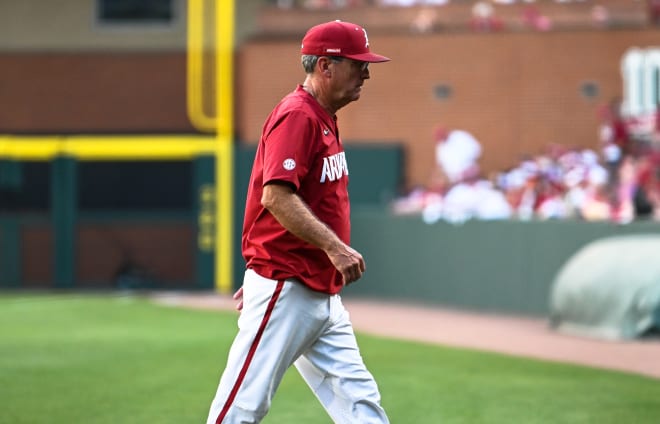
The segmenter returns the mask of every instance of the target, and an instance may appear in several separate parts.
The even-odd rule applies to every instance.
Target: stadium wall
[[[346,147],[353,180],[349,187],[353,201],[352,222],[352,244],[366,259],[367,271],[361,281],[346,290],[345,296],[365,297],[417,302],[479,310],[538,315],[547,315],[551,283],[561,266],[577,251],[591,241],[611,235],[651,233],[660,231],[660,223],[638,221],[624,226],[606,222],[552,221],[470,221],[458,226],[442,222],[428,225],[418,216],[394,216],[387,208],[387,199],[400,183],[403,152],[398,145],[359,145]],[[46,201],[26,199],[23,205],[33,211],[10,210],[0,213],[0,288],[95,288],[212,289],[213,281],[204,279],[199,264],[202,254],[198,248],[198,214],[193,201],[195,185],[188,164],[149,164],[149,182],[170,181],[164,184],[151,184],[137,190],[143,195],[129,204],[141,206],[137,209],[121,202],[138,193],[125,185],[145,163],[78,163],[78,177],[86,177],[77,190],[60,190],[77,196],[79,208],[64,235]],[[234,240],[234,285],[240,285],[245,265],[239,251],[245,193],[255,146],[242,145],[236,151],[236,188]],[[30,187],[50,186],[47,164],[24,166],[21,187],[28,192]],[[175,213],[161,208],[165,193],[180,200]],[[62,243],[74,248],[63,256],[72,263],[55,263]],[[125,196],[119,196],[112,188],[124,187]],[[63,281],[62,276],[73,275],[74,281]],[[90,179],[94,181],[94,191],[86,187]],[[374,171],[365,176],[367,165]],[[112,167],[122,171],[116,173],[108,172]]]
[[[587,147],[597,147],[598,108],[622,94],[621,58],[629,48],[654,46],[660,37],[660,29],[637,30],[530,32],[486,34],[460,33],[418,35],[381,33],[373,42],[375,49],[392,56],[392,63],[372,66],[372,80],[367,82],[363,99],[338,112],[344,138],[358,143],[401,142],[406,151],[405,178],[408,187],[426,184],[433,162],[433,132],[438,125],[469,130],[483,143],[482,167],[486,173],[503,170],[516,163],[521,155],[538,153],[550,143]],[[79,133],[194,132],[185,111],[185,54],[181,52],[124,52],[64,53],[0,52],[0,75],[5,83],[0,91],[0,133]],[[235,102],[237,138],[256,144],[263,121],[274,104],[301,81],[302,72],[292,72],[292,65],[299,62],[299,38],[252,39],[243,43],[237,53]]]
[[[548,315],[551,286],[556,275],[567,260],[581,248],[592,241],[613,235],[656,233],[660,230],[660,224],[652,222],[636,222],[625,226],[604,222],[548,221],[543,222],[497,221],[473,221],[457,226],[443,222],[427,225],[418,217],[393,216],[382,210],[359,209],[353,212],[353,246],[365,256],[367,270],[360,282],[350,286],[344,292],[345,297],[351,296],[415,302],[484,311],[544,316]]]

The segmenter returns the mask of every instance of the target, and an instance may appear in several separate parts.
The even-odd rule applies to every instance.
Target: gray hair
[[[302,55],[301,60],[302,65],[304,69],[307,74],[312,74],[320,56],[312,55]],[[330,58],[334,62],[339,62],[344,58],[333,56],[325,56]]]
[[[314,69],[315,68],[318,61],[319,56],[313,55],[302,55],[301,61],[303,68],[307,74],[309,74],[313,73]]]

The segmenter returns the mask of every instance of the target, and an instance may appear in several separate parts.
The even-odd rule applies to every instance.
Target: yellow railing
[[[59,156],[72,156],[79,160],[188,160],[200,155],[214,154],[216,149],[216,139],[211,136],[189,136],[151,135],[99,136],[95,135],[79,136],[30,136],[0,135],[0,158],[20,160],[47,161]]]
[[[187,110],[190,121],[199,130],[209,132],[215,132],[217,125],[216,116],[207,112],[204,107],[209,105],[205,98],[215,99],[217,94],[212,91],[203,83],[216,75],[208,76],[206,71],[212,63],[208,64],[209,58],[216,58],[216,51],[213,50],[216,40],[209,36],[217,30],[212,23],[216,16],[208,16],[210,7],[215,2],[212,0],[188,0],[187,25]]]
[[[233,60],[234,38],[234,0],[188,0],[188,76],[187,83],[188,95],[187,108],[191,122],[201,131],[216,132],[215,136],[167,136],[157,135],[135,136],[47,136],[41,137],[0,135],[0,158],[20,160],[49,160],[57,156],[68,155],[80,160],[150,160],[191,159],[198,155],[211,154],[215,156],[216,241],[215,250],[215,286],[220,292],[227,293],[233,288],[233,248],[232,244],[234,187],[233,164],[234,147],[233,132]],[[213,57],[215,73],[207,81],[212,81],[212,88],[204,85],[205,55]],[[214,88],[210,96],[215,102],[215,117],[204,112],[204,95]],[[211,56],[205,54],[205,35],[212,29],[215,37]],[[208,28],[207,21],[213,21],[214,28]],[[214,16],[209,16],[209,9],[214,12]]]
[[[190,120],[200,131],[215,131],[217,139],[215,154],[216,161],[216,242],[215,278],[217,289],[224,294],[232,289],[233,267],[233,248],[232,244],[233,220],[233,141],[233,61],[234,39],[234,0],[188,0],[188,43],[187,47],[188,75],[187,83],[188,95],[187,108]],[[204,100],[210,89],[203,83],[210,80],[205,77],[206,40],[205,35],[215,33],[214,48],[214,59],[215,74],[211,84],[214,88],[215,110],[215,118],[204,111]],[[214,12],[213,24],[208,24],[209,14]]]

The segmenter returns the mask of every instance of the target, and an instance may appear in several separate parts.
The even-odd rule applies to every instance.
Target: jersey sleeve
[[[307,115],[299,111],[292,111],[283,115],[263,139],[264,145],[263,184],[275,181],[281,181],[289,183],[299,190],[300,182],[309,171],[314,159],[314,141],[317,137],[317,127],[314,120]]]

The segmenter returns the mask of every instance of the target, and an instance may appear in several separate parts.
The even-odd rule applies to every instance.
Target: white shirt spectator
[[[415,5],[417,2],[417,0],[380,0],[379,3],[380,6],[390,6],[407,7]]]
[[[490,181],[482,180],[475,185],[475,198],[477,199],[474,213],[476,218],[482,220],[490,220],[509,219],[512,215],[512,209],[503,192],[495,188]]]
[[[451,183],[456,183],[463,180],[467,173],[474,172],[478,167],[477,163],[482,151],[481,145],[472,134],[463,130],[451,130],[444,140],[439,140],[436,146],[436,164],[444,171]]]
[[[486,180],[481,180],[476,182],[455,184],[446,194],[442,202],[427,206],[423,213],[423,218],[426,223],[432,223],[438,220],[443,219],[454,224],[460,224],[471,219],[488,220],[507,219],[511,217],[512,211],[503,193],[493,187],[492,183]]]

